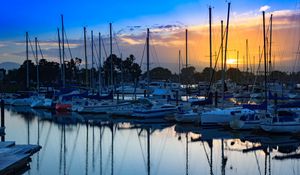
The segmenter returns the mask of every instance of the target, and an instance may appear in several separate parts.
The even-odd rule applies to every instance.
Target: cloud
[[[134,31],[141,28],[143,26],[137,25],[133,26],[128,26],[126,27],[130,30],[128,31]]]
[[[289,24],[289,25],[294,24],[299,25],[300,17],[300,11],[284,10],[279,10],[281,11],[276,11],[273,13],[275,24],[282,24],[280,25]]]
[[[55,48],[58,48],[58,41],[54,40],[43,40],[41,41],[37,41],[39,42],[39,46],[40,46],[42,50],[47,50]],[[79,42],[82,40],[68,40],[68,42],[65,41],[65,47],[75,48],[83,44]],[[25,46],[25,41],[16,41],[15,44],[17,46]],[[31,41],[31,45],[34,46],[34,41]]]
[[[152,30],[150,31],[156,33],[165,32],[175,32],[184,28],[185,28],[185,26],[181,24],[170,24],[164,25],[154,24],[156,25],[152,25],[150,30]]]
[[[267,5],[265,5],[261,7],[260,8],[259,10],[260,12],[269,10],[271,7]]]
[[[0,48],[6,48],[4,47],[8,48],[6,47],[12,47],[10,46],[16,45],[14,41],[0,41]]]
[[[135,45],[142,44],[145,42],[142,40],[140,40],[127,37],[121,37],[121,41],[131,45]]]

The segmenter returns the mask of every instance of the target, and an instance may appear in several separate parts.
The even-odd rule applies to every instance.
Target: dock
[[[21,174],[28,170],[29,168],[29,163],[31,160],[30,156],[31,156],[37,152],[41,149],[41,146],[37,145],[16,145],[15,142],[11,141],[7,141],[5,142],[0,142],[0,174],[2,175],[17,174]]]

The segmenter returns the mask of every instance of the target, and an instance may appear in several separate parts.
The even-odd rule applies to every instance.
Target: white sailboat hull
[[[117,108],[121,106],[128,106],[131,104],[129,103],[124,103],[116,104],[118,103],[115,103],[111,104],[103,104],[87,106],[80,106],[77,108],[77,112],[82,113],[108,113],[108,112],[116,109]]]
[[[196,112],[190,111],[189,111],[185,113],[179,113],[175,114],[175,119],[177,122],[190,123],[199,122],[200,120],[200,114]]]
[[[230,121],[230,126],[232,129],[239,130],[246,130],[259,129],[260,127],[260,121],[242,121],[238,119],[232,119],[234,120]]]
[[[222,109],[216,109],[212,111],[205,112],[200,115],[201,117],[201,124],[204,125],[229,125],[230,121],[231,121],[233,116],[235,115],[238,116],[250,114],[254,114],[254,111],[247,109],[245,109],[238,107],[234,108]]]
[[[146,109],[134,110],[132,116],[136,117],[147,118],[164,117],[164,116],[173,115],[176,111],[178,109],[174,108],[159,108],[155,109]]]

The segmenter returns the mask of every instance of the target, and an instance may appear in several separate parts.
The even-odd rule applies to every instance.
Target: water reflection
[[[134,120],[126,118],[112,118],[107,115],[82,115],[75,113],[59,113],[42,110],[35,110],[28,108],[11,108],[5,109],[6,116],[7,140],[14,140],[20,144],[40,144],[44,148],[34,156],[28,174],[99,174],[103,175],[132,174],[223,174],[300,174],[299,150],[300,142],[299,136],[279,135],[269,135],[258,132],[240,132],[219,128],[204,128],[193,125],[183,125],[168,123],[163,120]]]

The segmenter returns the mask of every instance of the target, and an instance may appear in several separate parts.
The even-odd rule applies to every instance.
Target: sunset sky
[[[61,27],[60,14],[64,15],[66,33],[68,38],[73,57],[84,58],[83,39],[83,26],[87,27],[88,43],[88,57],[91,61],[90,30],[94,31],[96,44],[99,31],[104,36],[105,48],[108,53],[109,47],[108,43],[109,23],[113,23],[114,40],[113,53],[125,57],[131,54],[135,55],[137,63],[142,63],[142,68],[145,69],[145,53],[143,60],[142,58],[146,35],[146,28],[150,28],[151,36],[151,67],[164,66],[177,73],[178,61],[178,51],[181,50],[183,59],[185,60],[185,29],[189,29],[189,65],[196,67],[199,72],[205,67],[209,66],[209,52],[208,7],[212,6],[213,38],[213,53],[218,52],[220,45],[220,21],[223,20],[226,25],[227,1],[220,0],[216,1],[208,0],[157,0],[147,1],[143,0],[137,1],[124,0],[120,1],[114,0],[102,2],[98,0],[88,0],[84,1],[76,0],[30,0],[24,1],[20,0],[2,1],[0,13],[1,17],[0,24],[0,62],[16,62],[21,64],[25,59],[25,31],[29,32],[31,41],[38,37],[45,59],[58,61],[57,27]],[[273,30],[272,53],[275,60],[275,68],[284,71],[300,71],[299,49],[300,37],[300,0],[263,0],[259,1],[241,0],[231,0],[231,4],[228,46],[228,67],[236,67],[237,50],[239,53],[239,68],[243,71],[245,62],[246,38],[249,43],[249,68],[257,69],[259,61],[259,46],[263,48],[262,25],[262,11],[266,10],[266,26],[268,31],[270,19],[270,14],[273,14]],[[30,59],[34,60],[31,49]],[[105,57],[105,53],[102,49],[102,56]],[[67,52],[67,59],[71,58]]]

